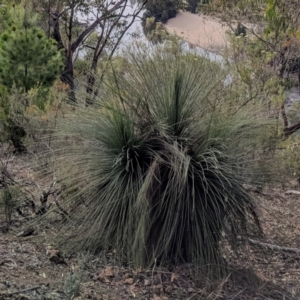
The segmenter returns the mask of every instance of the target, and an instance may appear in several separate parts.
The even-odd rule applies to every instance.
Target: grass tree
[[[262,172],[257,169],[261,151],[267,142],[268,125],[260,121],[254,109],[243,106],[237,110],[229,105],[230,85],[224,86],[225,72],[218,65],[200,57],[188,54],[166,52],[162,50],[150,53],[141,52],[128,56],[130,68],[121,74],[112,70],[101,89],[98,108],[78,108],[72,117],[65,118],[57,135],[59,146],[56,150],[56,175],[65,186],[58,210],[69,214],[59,222],[60,233],[55,241],[73,250],[88,250],[95,253],[115,248],[119,261],[141,266],[162,265],[188,263],[203,267],[202,271],[211,274],[221,270],[222,259],[220,242],[225,228],[230,228],[230,241],[236,246],[238,236],[245,236],[250,228],[260,229],[254,201],[244,188],[244,183],[256,182]]]

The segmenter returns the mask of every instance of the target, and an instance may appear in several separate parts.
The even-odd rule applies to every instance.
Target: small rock
[[[188,293],[194,293],[197,291],[193,288],[192,287],[188,288]]]
[[[20,232],[15,236],[19,237],[26,237],[32,235],[34,232],[34,228],[28,228]]]
[[[168,293],[172,293],[173,289],[173,287],[169,285],[165,288],[165,292]]]
[[[163,293],[164,288],[163,290],[163,285],[159,284],[160,285],[153,285],[152,288],[154,294],[158,294],[159,295],[162,291]]]
[[[145,287],[146,286],[150,286],[151,284],[150,280],[145,279],[144,282]]]
[[[44,299],[47,300],[51,300],[55,299],[58,300],[62,299],[61,300],[65,299],[62,294],[54,291],[55,292],[47,293],[44,297]]]
[[[132,278],[127,278],[125,281],[126,284],[131,285],[134,283],[134,279]]]
[[[107,276],[103,273],[101,273],[98,277],[99,280],[104,283],[110,283],[110,281]]]
[[[53,250],[47,250],[47,255],[50,261],[51,261],[57,264],[62,264],[62,263],[66,264],[66,263],[59,250],[51,249]]]
[[[112,266],[107,266],[104,271],[104,275],[108,277],[114,277],[113,268]]]

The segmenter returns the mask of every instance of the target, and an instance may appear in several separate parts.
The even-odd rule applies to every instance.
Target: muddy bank
[[[183,39],[189,43],[200,47],[206,50],[216,53],[220,53],[222,49],[226,46],[226,31],[230,29],[225,23],[222,23],[220,19],[214,17],[202,15],[194,14],[187,12],[179,12],[176,17],[169,20],[165,27],[168,33],[175,34]]]

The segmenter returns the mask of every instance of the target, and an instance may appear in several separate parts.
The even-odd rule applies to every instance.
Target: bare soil
[[[300,253],[272,249],[248,243],[239,254],[239,258],[234,254],[231,248],[224,243],[224,257],[228,264],[229,271],[228,276],[221,281],[209,282],[203,278],[195,277],[191,271],[191,266],[183,266],[171,269],[155,268],[150,270],[134,269],[127,267],[120,267],[115,264],[115,253],[106,253],[103,257],[99,257],[75,253],[68,255],[52,248],[47,242],[47,237],[55,233],[50,226],[48,231],[35,230],[27,232],[28,236],[23,231],[28,228],[27,220],[35,217],[29,202],[24,200],[13,213],[11,224],[8,229],[4,211],[0,211],[0,299],[56,299],[156,299],[242,299],[300,299]],[[297,190],[296,182],[294,185],[265,188],[263,191],[253,193],[260,211],[260,218],[265,236],[259,241],[285,247],[300,248],[300,195],[294,194],[286,194],[286,190]],[[7,169],[14,179],[23,183],[26,190],[35,195],[35,214],[38,209],[41,190],[51,183],[43,182],[33,176],[32,170],[24,166],[25,157],[18,156],[7,163]],[[37,179],[39,184],[34,183]]]
[[[193,45],[197,45],[206,50],[208,50],[214,53],[220,53],[225,46],[227,42],[226,31],[231,29],[227,25],[218,18],[211,16],[204,15],[200,14],[193,14],[189,12],[179,11],[175,18],[169,19],[165,27],[168,33],[177,35],[186,41]]]

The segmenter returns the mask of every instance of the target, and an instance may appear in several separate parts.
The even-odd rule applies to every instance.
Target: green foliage
[[[56,47],[55,42],[47,38],[42,31],[36,28],[20,29],[21,30],[12,28],[4,32],[0,37],[0,79],[2,84],[10,88],[15,84],[18,87],[27,91],[34,87],[39,85],[44,86],[51,86],[62,68],[62,58]]]
[[[187,0],[188,5],[187,6],[187,10],[191,11],[192,13],[196,13],[197,9],[198,6],[201,1],[201,5],[202,3],[202,1],[200,0]]]
[[[83,283],[88,279],[88,276],[85,271],[86,267],[88,264],[88,259],[90,259],[89,255],[83,254],[82,255],[78,255],[78,265],[72,271],[67,274],[63,281],[63,290],[68,299],[73,299],[79,296],[81,292],[81,288]]]
[[[246,28],[247,27],[243,26],[239,21],[237,27],[235,31],[235,35],[238,36],[242,35],[245,36],[246,34]]]
[[[254,0],[200,0],[198,7],[198,10],[205,13],[212,13],[217,14],[222,17],[222,19],[226,20],[230,22],[234,20],[234,22],[238,20],[239,21],[243,20],[243,21],[247,20],[254,23],[265,19],[265,13],[266,7],[268,0],[258,0],[260,1]]]
[[[149,40],[155,44],[158,43],[160,43],[166,40],[167,36],[166,30],[161,22],[156,22],[155,17],[151,17],[146,19],[143,25],[143,30],[145,35]]]
[[[15,118],[16,112],[19,118],[30,105],[35,105],[43,110],[49,105],[48,101],[49,97],[48,95],[49,89],[59,72],[62,66],[62,56],[58,51],[55,42],[47,38],[43,31],[34,26],[38,19],[37,14],[32,14],[29,5],[23,6],[11,3],[3,7],[6,17],[2,23],[4,30],[0,36],[0,86],[1,90],[0,103],[0,123],[1,141],[11,140],[17,150],[25,149],[21,140],[26,134],[24,129]],[[20,96],[15,103],[14,99],[15,94],[22,94],[22,90],[26,95]],[[22,103],[23,99],[27,100]]]
[[[8,99],[9,95],[8,91],[6,87],[0,84],[0,124],[3,123],[5,123],[9,112],[9,104]]]
[[[76,77],[82,76],[86,76],[90,71],[90,62],[86,59],[83,58],[83,59],[80,58],[76,60],[74,64],[74,72]]]
[[[222,231],[229,226],[231,230],[230,241],[236,246],[237,237],[247,235],[250,223],[259,231],[259,226],[253,199],[244,189],[243,183],[256,183],[262,174],[255,167],[262,167],[267,158],[263,156],[264,146],[268,146],[269,127],[260,121],[254,107],[243,106],[236,112],[227,102],[230,87],[223,84],[226,72],[217,65],[195,55],[172,54],[159,49],[153,53],[139,52],[128,57],[130,65],[125,75],[113,71],[101,88],[99,107],[79,109],[64,119],[56,138],[58,149],[54,149],[57,168],[55,172],[65,187],[60,205],[68,214],[63,223],[56,223],[61,230],[56,242],[74,251],[83,249],[95,252],[102,250],[115,249],[119,261],[141,266],[191,263],[200,268],[202,274],[218,274],[222,268],[221,245]],[[52,218],[58,214],[47,214]]]
[[[284,91],[288,84],[287,80],[278,77],[278,75],[270,65],[274,60],[277,55],[277,53],[273,51],[266,51],[265,44],[261,41],[252,38],[248,35],[244,36],[244,35],[229,34],[229,45],[224,56],[231,70],[230,73],[234,80],[240,80],[240,84],[235,91],[238,97],[244,102],[258,103],[261,102],[269,103],[271,109],[279,109],[284,99]]]
[[[25,150],[22,139],[25,137],[26,133],[24,129],[15,122],[14,117],[14,111],[12,105],[13,104],[11,100],[12,100],[13,96],[11,95],[7,95],[7,96],[4,103],[5,103],[3,113],[3,117],[0,121],[1,129],[0,127],[1,138],[1,142],[6,142],[10,140],[13,144],[16,150],[21,152]],[[16,107],[17,114],[20,114],[22,111],[22,103],[21,99],[20,94],[21,93],[17,92],[17,97],[18,101]]]
[[[0,104],[0,141],[3,142],[11,141],[15,148],[15,150],[23,152],[27,149],[24,144],[29,143],[33,143],[32,138],[37,144],[45,130],[48,132],[54,125],[53,114],[57,113],[52,109],[61,104],[66,98],[66,91],[61,89],[57,83],[55,86],[50,88],[40,87],[30,89],[27,93],[23,92],[16,88],[12,88],[9,95],[7,91],[7,93],[2,106]]]
[[[154,17],[156,21],[159,21],[163,23],[166,23],[168,19],[175,17],[179,8],[181,7],[182,3],[180,0],[167,0],[169,1],[162,0],[156,1],[158,0],[149,0],[151,1],[147,1],[145,8],[146,8],[146,11],[144,15],[144,19],[152,17]]]
[[[20,202],[20,199],[22,195],[22,193],[19,187],[15,186],[7,186],[1,189],[0,190],[0,206],[3,210],[5,215],[7,224],[10,225],[12,217],[12,215],[15,209]]]
[[[285,15],[284,14],[284,10],[282,7],[282,3],[283,5],[285,4],[280,1],[268,0],[268,5],[266,9],[266,19],[268,23],[267,28],[266,26],[265,32],[267,35],[274,32],[277,37],[280,33],[281,32],[285,32],[288,28],[289,20],[287,20]]]
[[[9,8],[7,4],[8,3],[0,3],[0,32],[1,32],[5,29],[7,22],[9,18],[9,12],[8,14]]]
[[[279,157],[280,161],[284,166],[287,170],[287,173],[292,177],[296,178],[300,184],[300,153],[299,155],[300,145],[299,136],[295,135],[286,140],[281,143],[282,152],[281,152]]]
[[[66,277],[63,284],[63,288],[64,292],[68,298],[69,299],[74,299],[74,297],[78,297],[80,294],[81,290],[81,286],[83,282],[86,278],[86,276],[84,275],[82,270],[78,270],[80,271],[73,272],[73,274],[69,273]]]
[[[55,41],[47,38],[43,31],[32,25],[32,20],[28,21],[28,16],[25,9],[15,7],[12,12],[9,27],[0,35],[0,82],[7,87],[11,88],[15,85],[16,87],[27,91],[34,87],[39,86],[47,87],[51,86],[63,66],[61,53],[57,49]],[[17,17],[22,18],[16,20]]]

